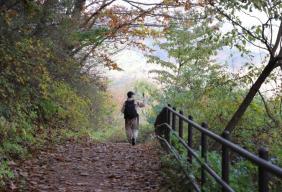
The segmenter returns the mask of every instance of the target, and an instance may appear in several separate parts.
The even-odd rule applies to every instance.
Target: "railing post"
[[[165,138],[168,142],[169,144],[170,142],[170,131],[168,127],[165,127]],[[167,109],[167,124],[170,125],[171,113],[169,109]],[[171,107],[170,103],[169,105],[168,103],[168,107]]]
[[[174,113],[172,113],[172,128],[175,132],[176,128],[176,114]],[[173,110],[176,111],[176,107],[173,107]]]
[[[259,177],[258,179],[259,185],[258,183],[259,187],[259,192],[268,192],[269,190],[268,185],[269,179],[269,175],[265,169],[261,166],[258,167],[258,173],[259,171],[258,176]],[[264,148],[260,148],[258,152],[259,153],[259,157],[265,160],[268,160],[268,150]]]
[[[182,138],[183,138],[183,120],[180,116],[179,118],[179,137]],[[183,111],[181,110],[178,112],[182,115],[183,115]]]
[[[229,172],[230,158],[229,151],[228,147],[227,147],[224,145],[222,145],[222,177],[223,181],[225,181],[228,185],[229,181]],[[222,137],[227,140],[230,140],[230,135],[228,131],[224,131]],[[225,188],[222,188],[222,192],[226,192]]]
[[[167,111],[167,124],[170,125],[171,125],[171,113],[169,109],[168,108]],[[170,109],[171,105],[169,103],[168,106]]]
[[[206,161],[207,163],[207,137],[202,131],[201,136],[201,156],[205,163]],[[201,187],[203,188],[204,185],[206,181],[206,175],[204,166],[201,166]],[[208,129],[208,125],[205,123],[203,123],[201,124],[203,128]]]
[[[165,138],[169,144],[171,144],[170,137],[170,131],[169,127],[165,126]]]
[[[191,123],[188,123],[188,145],[191,149],[192,148],[192,144],[193,132],[193,128]],[[190,151],[188,150],[187,156],[188,154],[188,160],[192,165],[192,155]],[[193,118],[190,114],[188,117],[189,120],[193,121]]]

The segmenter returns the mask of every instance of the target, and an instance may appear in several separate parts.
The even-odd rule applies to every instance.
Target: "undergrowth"
[[[171,142],[175,148],[179,153],[180,161],[175,160],[175,157],[171,155],[162,156],[163,172],[166,179],[168,191],[184,192],[185,191],[192,186],[189,181],[191,180],[200,181],[201,175],[201,167],[199,163],[194,159],[192,164],[187,163],[187,153],[185,149],[177,140],[175,136],[171,135]],[[229,177],[230,181],[230,186],[237,192],[254,192],[258,191],[257,176],[257,167],[249,161],[242,159],[238,159],[235,157],[233,157],[230,167],[230,173]],[[221,154],[215,151],[207,152],[207,160],[210,167],[220,176],[221,174]],[[215,179],[206,172],[207,179],[202,189],[203,191],[208,192],[218,192],[222,191],[221,186],[217,183]],[[272,192],[279,192],[281,188],[281,182],[276,178],[272,175],[269,187]],[[200,158],[201,152],[201,148],[195,151]],[[198,185],[201,184],[198,181]]]

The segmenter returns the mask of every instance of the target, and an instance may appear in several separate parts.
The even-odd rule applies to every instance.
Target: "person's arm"
[[[125,103],[123,103],[121,110],[122,113],[124,113],[125,105]]]
[[[137,103],[138,107],[142,108],[146,106],[145,105],[144,102],[137,101]]]

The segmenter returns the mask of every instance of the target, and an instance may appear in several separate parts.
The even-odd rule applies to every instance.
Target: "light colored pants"
[[[127,138],[130,143],[131,143],[132,138],[134,138],[136,140],[138,136],[139,119],[138,117],[137,117],[133,119],[125,119],[125,129]]]

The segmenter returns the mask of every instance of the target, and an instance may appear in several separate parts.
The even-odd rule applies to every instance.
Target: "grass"
[[[110,127],[107,129],[100,130],[91,132],[89,137],[95,141],[104,142],[108,141],[115,142],[124,142],[126,141],[126,137],[125,133],[124,128],[119,126],[114,126],[116,127]]]
[[[89,133],[90,138],[98,142],[108,142],[106,141],[113,142],[127,142],[123,119],[121,119],[114,125],[109,125],[109,127],[106,127],[100,130],[96,130]],[[139,142],[144,142],[151,139],[152,138],[154,134],[154,130],[153,125],[149,124],[145,122],[142,122],[139,127],[138,143]]]

